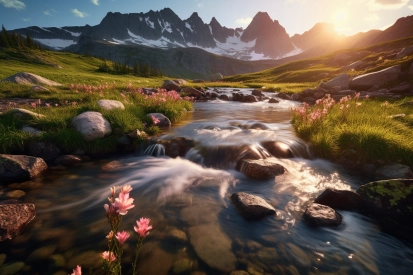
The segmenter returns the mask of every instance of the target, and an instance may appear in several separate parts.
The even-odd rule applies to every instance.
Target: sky
[[[259,12],[267,12],[273,20],[277,20],[286,30],[289,35],[300,34],[310,29],[318,22],[333,23],[337,32],[347,35],[351,35],[359,32],[374,29],[384,29],[392,25],[398,18],[413,15],[413,0],[144,0],[11,0],[0,0],[0,23],[8,30],[32,26],[47,27],[82,26],[88,24],[92,26],[98,24],[108,12],[132,13],[147,12],[151,10],[157,11],[169,6],[182,20],[189,18],[193,12],[197,12],[205,23],[209,23],[214,16],[221,25],[230,28],[242,27],[246,28],[254,16]]]

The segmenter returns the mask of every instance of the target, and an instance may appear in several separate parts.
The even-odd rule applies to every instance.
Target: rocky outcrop
[[[276,214],[276,209],[268,203],[262,198],[258,196],[242,192],[232,194],[231,199],[237,209],[241,215],[247,219],[260,219],[266,216],[272,215]]]
[[[328,206],[315,203],[314,203],[307,207],[307,208],[304,213],[303,217],[306,222],[311,225],[316,226],[336,226],[341,224],[342,220],[342,216],[337,212],[335,210]]]
[[[375,85],[381,86],[387,82],[397,80],[401,71],[401,67],[400,65],[396,65],[379,71],[358,76],[354,78],[350,81],[350,88],[358,90],[359,89],[368,89],[374,86]]]
[[[72,124],[78,132],[82,134],[85,140],[90,141],[102,138],[112,133],[112,129],[110,123],[105,119],[101,113],[92,111],[88,111],[79,115],[72,119]]]
[[[7,203],[5,204],[0,204],[0,242],[13,238],[19,234],[24,228],[34,218],[36,214],[35,209],[35,205],[28,203]]]
[[[200,99],[205,97],[206,96],[204,92],[201,91],[194,88],[188,87],[187,87],[183,89],[182,90],[181,92],[185,94],[187,96],[194,97],[196,99]]]
[[[0,154],[0,182],[9,182],[11,181],[16,182],[28,180],[37,176],[41,175],[48,167],[43,159],[30,156],[20,155],[12,155]]]
[[[393,179],[389,180],[384,180],[368,183],[360,186],[357,192],[361,196],[363,205],[363,211],[383,221],[392,223],[395,221],[405,225],[413,226],[413,179]]]
[[[120,109],[124,110],[125,108],[123,103],[119,101],[115,100],[98,100],[97,104],[102,108],[106,110]]]
[[[25,72],[21,72],[16,74],[2,80],[0,81],[5,82],[10,82],[18,84],[31,85],[38,85],[57,86],[61,86],[62,84],[55,82],[35,74]]]
[[[161,88],[166,90],[168,91],[172,91],[181,92],[182,89],[178,83],[172,80],[164,80],[163,84]]]
[[[260,180],[269,179],[284,173],[286,169],[282,165],[278,164],[276,159],[270,158],[265,159],[260,159],[256,160],[248,159],[244,159],[240,160],[240,164],[237,164],[238,167],[240,167],[240,172],[244,173],[247,176],[251,178]]]
[[[158,113],[150,113],[146,115],[151,119],[152,119],[153,123],[158,126],[171,126],[171,122],[168,117],[167,118],[164,114]]]
[[[337,87],[342,90],[345,90],[349,88],[349,85],[350,79],[348,74],[342,74],[338,76],[325,83],[325,87],[330,88]]]
[[[325,205],[335,209],[350,210],[357,209],[361,204],[361,198],[359,194],[355,192],[347,190],[342,190],[332,189],[328,188],[314,200],[314,203]]]

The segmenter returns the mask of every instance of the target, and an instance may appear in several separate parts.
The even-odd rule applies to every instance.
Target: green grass
[[[333,160],[338,160],[347,150],[354,150],[353,160],[362,163],[376,163],[379,159],[387,163],[394,162],[401,162],[411,166],[413,165],[413,133],[411,129],[413,122],[413,109],[409,106],[401,106],[400,104],[413,99],[411,98],[405,98],[405,99],[388,103],[388,106],[383,100],[362,100],[356,101],[362,104],[357,107],[354,98],[343,106],[350,105],[349,109],[345,107],[340,111],[340,103],[336,104],[328,111],[327,115],[313,121],[309,119],[312,113],[323,109],[323,105],[317,105],[307,108],[306,115],[300,115],[295,113],[293,117],[293,125],[298,135],[313,144],[315,153],[319,157],[325,158]],[[402,114],[402,116],[395,116]]]
[[[151,125],[151,121],[146,114],[152,112],[160,112],[164,114],[173,122],[178,121],[185,112],[192,110],[192,103],[185,100],[179,100],[162,94],[158,94],[164,101],[154,97],[147,97],[137,91],[139,87],[160,87],[165,78],[146,78],[129,75],[116,75],[98,72],[98,68],[101,63],[100,59],[88,56],[82,56],[70,53],[32,50],[21,51],[1,49],[0,54],[0,80],[19,72],[25,72],[34,73],[64,85],[56,87],[47,87],[50,91],[31,91],[30,86],[15,84],[8,82],[0,82],[0,99],[6,100],[12,98],[41,99],[41,104],[34,107],[28,104],[21,107],[46,116],[41,118],[33,118],[23,119],[7,113],[0,114],[0,153],[23,153],[28,143],[32,141],[48,141],[55,144],[66,153],[70,153],[76,149],[83,149],[90,154],[100,154],[116,152],[118,144],[117,139],[121,136],[137,129],[150,134],[156,134],[159,129],[155,126]],[[72,118],[81,113],[88,110],[101,112],[111,124],[113,132],[110,136],[94,141],[86,141],[71,125]],[[99,99],[111,99],[123,102],[126,110],[119,110],[105,111],[96,104]],[[24,133],[21,129],[23,125],[29,125],[45,132],[39,137]],[[108,85],[98,91],[94,90],[88,91],[82,88],[72,88],[72,84],[80,86],[84,84],[96,87],[100,85]]]

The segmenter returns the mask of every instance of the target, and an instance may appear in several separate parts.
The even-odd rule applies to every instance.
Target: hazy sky
[[[204,22],[209,23],[213,16],[224,26],[231,28],[240,27],[246,27],[253,17],[260,11],[268,13],[273,20],[277,20],[286,30],[289,35],[300,34],[310,29],[318,22],[326,22],[333,23],[338,31],[344,34],[349,35],[362,31],[373,29],[383,29],[390,26],[399,18],[413,14],[413,0],[144,0],[11,0],[0,0],[0,22],[9,30],[31,26],[50,27],[97,25],[108,12],[135,13],[161,10],[166,7],[170,8],[182,19],[187,19],[193,12],[197,12]]]

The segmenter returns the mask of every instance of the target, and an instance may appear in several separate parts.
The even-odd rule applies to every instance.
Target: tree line
[[[133,68],[129,66],[126,64],[119,62],[112,62],[112,66],[109,66],[106,61],[107,60],[103,60],[101,65],[99,66],[98,70],[102,72],[105,72],[119,74],[132,74],[136,76],[145,77],[162,77],[165,75],[164,74],[161,70],[151,66],[149,64],[136,62]]]
[[[16,32],[10,33],[8,32],[2,24],[2,29],[0,35],[0,47],[6,48],[21,49],[27,48],[30,49],[41,49],[40,45],[34,42],[34,41],[27,32],[25,39],[20,33],[14,33]]]

